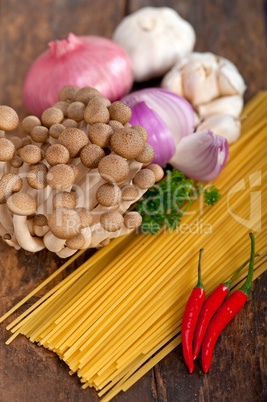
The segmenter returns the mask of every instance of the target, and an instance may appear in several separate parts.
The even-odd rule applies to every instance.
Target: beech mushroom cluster
[[[0,105],[0,234],[7,243],[17,249],[22,248],[31,252],[36,252],[45,248],[64,258],[71,256],[76,250],[108,245],[110,239],[130,232],[141,224],[142,218],[138,212],[128,210],[147,190],[163,177],[163,171],[160,166],[151,163],[154,158],[153,148],[147,143],[147,132],[143,127],[130,125],[131,109],[121,102],[117,101],[112,103],[97,90],[90,87],[79,89],[74,86],[66,86],[59,92],[59,101],[54,105],[43,112],[41,119],[34,116],[27,116],[22,122],[22,127],[26,135],[23,139],[17,136],[6,136],[5,131],[15,130],[19,123],[18,116],[12,108]]]

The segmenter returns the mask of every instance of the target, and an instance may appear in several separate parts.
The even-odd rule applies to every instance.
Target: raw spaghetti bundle
[[[267,200],[262,197],[261,190],[266,182],[266,173],[264,169],[265,149],[262,145],[266,137],[266,123],[267,93],[259,93],[247,106],[243,112],[248,117],[243,123],[243,136],[230,149],[230,159],[220,176],[214,183],[220,190],[222,197],[214,209],[203,208],[200,200],[192,204],[180,227],[174,232],[162,230],[158,235],[131,234],[114,240],[106,247],[97,251],[93,256],[6,327],[13,333],[7,344],[21,333],[32,341],[53,351],[70,367],[70,374],[77,373],[84,387],[94,387],[104,401],[108,401],[121,391],[125,391],[181,342],[180,330],[185,305],[191,291],[197,280],[196,268],[199,248],[204,247],[205,251],[202,267],[202,275],[207,294],[214,290],[217,285],[227,279],[249,257],[248,231],[255,232],[256,250],[260,255],[255,264],[254,279],[263,273],[267,268],[266,233]],[[50,281],[78,256],[80,252],[3,317],[2,321]],[[233,290],[243,282],[247,274],[246,269],[233,282]]]

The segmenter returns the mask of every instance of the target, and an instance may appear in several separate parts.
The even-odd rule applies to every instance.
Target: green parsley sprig
[[[220,198],[219,190],[212,186],[207,189],[203,189],[203,183],[198,185],[194,180],[185,178],[183,173],[175,169],[171,170],[173,171],[167,170],[165,179],[148,190],[138,202],[135,209],[141,214],[143,219],[141,229],[145,233],[157,234],[163,225],[174,230],[178,227],[184,214],[194,200],[195,201],[203,192],[204,196],[204,202],[208,205],[214,205]],[[182,210],[181,208],[185,206]]]

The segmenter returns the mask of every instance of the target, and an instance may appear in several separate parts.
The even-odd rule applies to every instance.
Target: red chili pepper
[[[255,242],[254,235],[250,232],[251,244],[251,252],[248,276],[246,281],[241,288],[233,293],[224,303],[218,310],[209,325],[206,333],[204,339],[202,347],[202,367],[204,372],[207,373],[210,367],[214,347],[219,336],[222,331],[225,327],[242,308],[246,302],[251,289],[253,274],[254,263],[255,253]]]
[[[194,368],[192,352],[193,340],[194,333],[198,318],[200,312],[204,302],[205,298],[205,292],[201,276],[201,257],[203,252],[202,248],[199,253],[198,276],[198,281],[196,286],[193,290],[190,296],[186,305],[184,314],[183,316],[181,332],[182,336],[182,344],[183,354],[185,362],[188,367],[190,373],[192,373]]]
[[[219,285],[209,296],[206,300],[200,313],[195,332],[194,339],[193,356],[193,360],[195,360],[199,353],[201,346],[203,340],[208,326],[213,316],[218,309],[220,307],[229,291],[230,291],[231,285],[234,280],[243,268],[248,264],[250,260],[247,260],[235,273],[229,281]]]

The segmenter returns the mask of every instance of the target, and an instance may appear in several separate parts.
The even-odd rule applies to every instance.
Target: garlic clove
[[[227,96],[216,99],[208,103],[197,106],[197,112],[201,118],[206,118],[211,115],[224,114],[229,114],[235,117],[239,117],[242,111],[244,103],[242,95],[233,95],[231,96]]]
[[[243,95],[246,89],[246,86],[244,81],[234,64],[225,59],[221,59],[221,66],[218,72],[218,83],[220,94],[221,96],[236,95]]]
[[[177,95],[184,96],[183,89],[182,77],[182,73],[176,68],[173,68],[165,75],[161,84],[161,87],[177,94]]]
[[[206,66],[197,61],[193,61],[188,64],[182,73],[183,77],[183,82],[184,94],[185,98],[191,102],[194,107],[202,103],[206,103],[219,96],[219,89],[217,83],[217,75],[216,77],[217,68],[213,66]]]
[[[217,135],[219,135],[226,138],[229,144],[233,143],[240,137],[241,131],[241,123],[239,119],[231,115],[224,114],[215,115],[211,116],[206,119],[197,127],[197,131],[209,130],[213,131]]]

